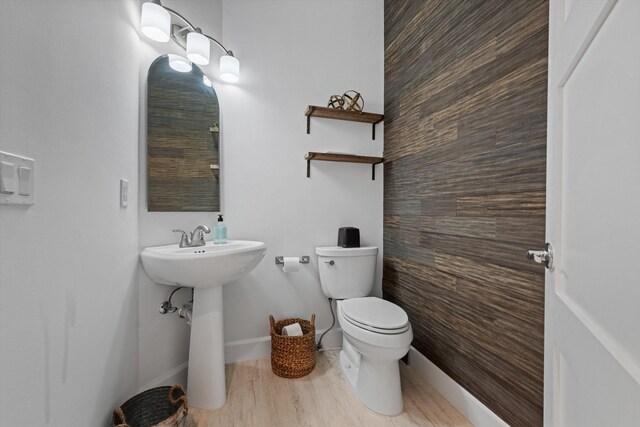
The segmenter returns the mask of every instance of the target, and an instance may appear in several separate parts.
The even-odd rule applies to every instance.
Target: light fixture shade
[[[208,76],[203,74],[203,82],[206,86],[211,87],[212,87],[212,83]]]
[[[227,82],[234,83],[239,80],[239,61],[234,57],[230,55],[225,55],[220,58],[220,78]]]
[[[168,54],[168,58],[170,67],[176,71],[185,73],[192,71],[192,65],[190,61],[186,58],[180,55],[172,54]]]
[[[146,1],[142,6],[141,23],[141,32],[154,41],[163,42],[168,42],[170,38],[170,34],[171,18],[169,12],[160,5]]]
[[[186,56],[191,61],[199,65],[205,65],[209,64],[210,58],[210,43],[208,38],[201,33],[193,31],[193,32],[188,33],[187,38]]]

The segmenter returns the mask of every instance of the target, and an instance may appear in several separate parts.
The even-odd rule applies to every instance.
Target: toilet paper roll
[[[284,257],[284,263],[283,270],[285,273],[296,272],[299,270],[300,261],[298,257]]]
[[[295,324],[288,325],[283,327],[282,331],[282,335],[285,336],[302,336],[303,332],[300,324],[298,323],[293,323]]]

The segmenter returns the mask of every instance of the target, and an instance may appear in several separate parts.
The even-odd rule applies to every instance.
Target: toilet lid
[[[390,334],[401,333],[405,331],[409,328],[408,316],[402,308],[388,301],[374,297],[366,297],[362,298],[355,298],[343,300],[341,304],[341,309],[345,319],[356,326],[375,332]]]

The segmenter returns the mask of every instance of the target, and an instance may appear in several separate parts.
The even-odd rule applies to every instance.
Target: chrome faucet
[[[205,225],[198,225],[191,234],[191,246],[203,246],[206,244],[204,238],[205,233],[207,234],[211,232],[210,228]]]
[[[180,229],[174,229],[173,232],[177,232],[182,233],[179,245],[180,248],[189,247],[193,247],[204,246],[206,243],[204,239],[204,234],[207,233],[207,235],[211,231],[209,227],[205,225],[198,225],[194,230],[189,237],[185,231]]]

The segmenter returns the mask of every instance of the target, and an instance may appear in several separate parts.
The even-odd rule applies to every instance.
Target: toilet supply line
[[[319,351],[324,351],[324,350],[321,343],[324,336],[335,326],[335,322],[336,320],[334,310],[333,312],[332,298],[328,298],[330,309],[332,316],[332,323],[330,327],[322,333],[320,337],[316,346],[316,350]]]

